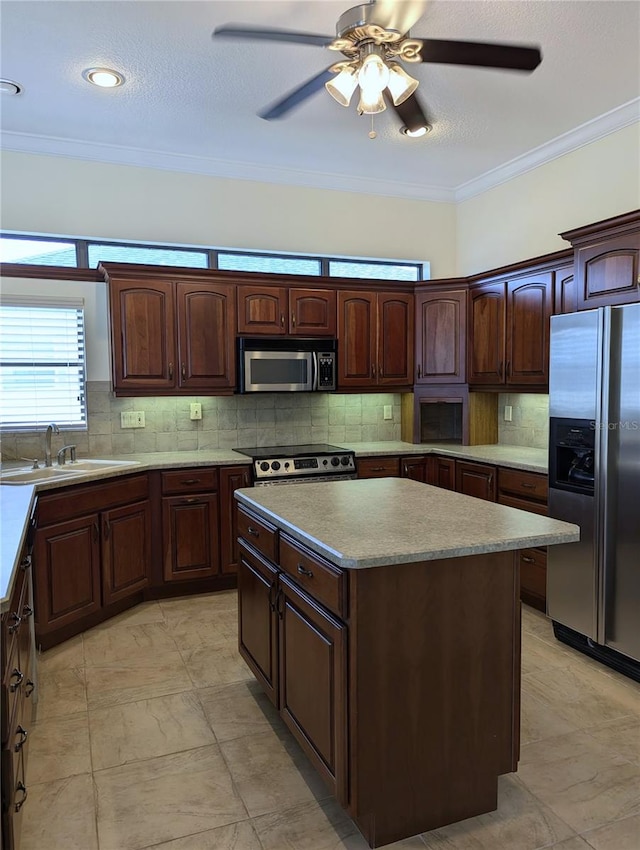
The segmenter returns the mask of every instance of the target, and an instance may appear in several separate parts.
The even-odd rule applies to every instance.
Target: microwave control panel
[[[318,388],[329,390],[336,388],[335,373],[335,353],[318,353]]]

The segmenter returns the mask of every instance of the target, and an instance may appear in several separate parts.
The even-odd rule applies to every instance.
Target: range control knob
[[[350,463],[350,457],[346,455],[341,458],[341,464],[344,466],[348,466]]]
[[[328,461],[325,457],[323,460],[323,465],[326,466],[328,465]]]
[[[340,465],[340,458],[334,455],[331,459],[331,465],[335,467]]]
[[[260,463],[260,470],[265,472],[268,471],[270,466],[268,462],[264,461]]]
[[[271,465],[271,467],[273,471],[277,471],[279,470],[281,466],[280,462],[276,461],[273,461]]]

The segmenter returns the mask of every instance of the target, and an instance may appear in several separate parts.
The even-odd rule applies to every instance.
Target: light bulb
[[[342,106],[348,107],[354,91],[358,84],[358,79],[353,67],[348,66],[343,68],[335,78],[325,83],[325,87],[331,96]]]
[[[363,61],[358,74],[358,81],[363,93],[363,97],[366,96],[368,100],[372,100],[381,94],[388,85],[390,73],[388,67],[376,53],[370,53]]]
[[[387,84],[393,100],[393,102],[396,106],[402,104],[418,87],[418,81],[410,76],[398,63],[390,63],[389,68],[389,80]]]
[[[89,82],[100,87],[118,87],[124,83],[124,79],[123,75],[116,71],[104,68],[90,68],[82,72],[83,78]]]
[[[386,110],[386,105],[383,98],[382,93],[372,93],[370,94],[364,91],[361,91],[361,95],[357,110],[360,115],[365,114],[376,114]]]

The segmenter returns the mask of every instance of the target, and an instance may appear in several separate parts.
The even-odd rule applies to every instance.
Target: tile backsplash
[[[396,393],[348,394],[301,393],[297,394],[276,393],[214,397],[209,396],[136,398],[113,398],[108,382],[88,382],[87,387],[88,431],[66,431],[52,439],[54,452],[64,444],[76,444],[79,456],[103,456],[162,451],[180,451],[239,448],[265,445],[291,445],[315,442],[343,443],[401,439],[401,395]],[[2,436],[2,460],[43,457],[44,436],[42,432],[4,432]],[[121,429],[121,411],[145,411],[145,427],[141,429]],[[202,420],[190,420],[190,402],[201,402]],[[392,419],[383,419],[384,405],[391,405]]]
[[[509,393],[499,395],[498,416],[499,444],[513,445],[547,449],[548,445],[549,431],[548,423],[549,417],[549,395],[526,393]],[[512,421],[508,422],[504,421],[504,413],[505,405],[510,405],[512,409]]]

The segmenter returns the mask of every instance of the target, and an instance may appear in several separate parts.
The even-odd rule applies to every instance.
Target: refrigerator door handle
[[[602,354],[597,391],[600,402],[598,417],[595,424],[598,430],[595,443],[595,479],[596,483],[595,500],[595,507],[597,522],[596,555],[598,564],[596,593],[597,643],[604,645],[606,640],[606,600],[609,569],[609,533],[607,528],[609,480],[609,429],[610,411],[611,361],[610,355],[613,329],[612,311],[609,306],[603,309],[602,323],[599,330],[602,336],[601,350]]]

